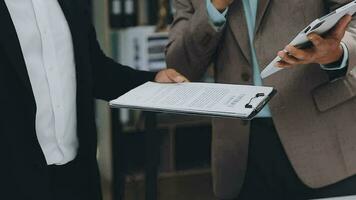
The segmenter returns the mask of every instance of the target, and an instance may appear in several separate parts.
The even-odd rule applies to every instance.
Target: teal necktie
[[[258,61],[254,45],[254,36],[256,19],[258,3],[258,0],[243,0],[244,9],[247,23],[250,42],[252,59],[253,75],[254,85],[258,86],[262,86],[263,85],[262,80],[260,76],[260,70]],[[267,105],[257,116],[258,117],[271,117],[271,113],[270,110]]]

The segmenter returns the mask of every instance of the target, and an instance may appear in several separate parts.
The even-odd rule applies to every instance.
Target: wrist
[[[344,50],[341,44],[340,44],[336,51],[334,51],[335,58],[332,60],[328,62],[323,64],[324,65],[340,65],[342,63],[344,55]]]
[[[342,46],[340,42],[340,44],[338,50],[336,54],[337,55],[335,60],[334,63],[341,63],[343,59],[344,55],[344,51]]]
[[[220,12],[224,12],[227,8],[229,5],[225,2],[215,0],[211,0],[212,3],[216,9]]]

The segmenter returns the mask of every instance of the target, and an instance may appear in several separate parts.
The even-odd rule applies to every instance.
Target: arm
[[[212,23],[207,10],[207,5],[205,0],[199,1],[198,5],[193,4],[191,0],[175,0],[175,6],[177,11],[170,33],[170,41],[167,47],[166,53],[167,55],[167,62],[168,66],[172,66],[185,75],[191,80],[199,79],[205,72],[207,68],[213,60],[223,34],[223,29],[217,29]]]
[[[89,31],[88,35],[89,39],[89,55],[90,63],[92,66],[92,77],[93,83],[92,87],[94,96],[99,99],[108,100],[114,99],[128,91],[148,81],[154,81],[162,83],[175,83],[188,82],[188,79],[172,69],[165,69],[158,72],[148,72],[135,70],[127,66],[124,66],[107,57],[101,49],[97,39],[96,33],[94,28],[90,22],[88,22]],[[87,19],[91,19],[88,16]]]
[[[92,66],[93,82],[93,92],[96,98],[106,100],[111,100],[140,85],[148,81],[155,81],[161,83],[178,83],[187,82],[190,81],[173,69],[165,69],[158,72],[149,72],[134,70],[129,67],[119,64],[114,61],[105,55],[102,51],[96,39],[96,36],[94,28],[91,28],[92,30],[90,34],[90,57]]]
[[[322,69],[326,71],[328,73],[329,77],[330,80],[334,80],[338,78],[343,77],[347,74],[349,58],[349,54],[348,50],[346,46],[343,42],[341,42],[341,46],[343,50],[343,55],[341,59],[335,63],[324,65],[320,65]]]
[[[348,57],[348,70],[347,68],[348,75],[352,70],[355,71],[356,63],[356,17],[353,17],[348,27],[342,40],[342,41],[345,45],[347,47],[349,59]],[[341,6],[341,5],[342,4],[338,3],[338,7]],[[339,2],[341,1],[337,1],[335,2]]]
[[[345,82],[346,80],[348,84],[351,84],[353,88],[356,88],[356,37],[356,17],[353,17],[347,29],[346,30],[345,34],[342,39],[342,41],[345,45],[347,47],[349,59],[348,57],[348,63],[346,73],[345,72],[346,76]],[[328,0],[330,9],[335,9],[343,5],[343,4],[351,2],[350,0],[345,1],[341,0]]]
[[[95,97],[100,99],[109,100],[116,98],[121,95],[133,88],[138,86],[148,81],[154,81],[156,73],[148,72],[137,71],[130,68],[117,63],[111,59],[106,56],[102,51],[97,41],[96,34],[94,28],[91,28],[89,35],[89,41],[90,57],[92,66],[93,82],[93,90]]]
[[[334,80],[316,88],[312,93],[313,98],[317,106],[320,111],[326,111],[339,105],[340,105],[356,96],[356,72],[355,68],[356,64],[356,17],[347,16],[342,18],[333,30],[327,35],[323,37],[316,34],[311,34],[308,36],[314,46],[313,48],[301,51],[292,47],[286,47],[286,51],[290,50],[293,57],[285,57],[288,59],[294,59],[299,57],[305,64],[312,63],[326,64],[338,62],[342,64],[345,59],[345,55],[347,58],[346,66],[338,70],[328,70],[329,77]],[[327,0],[326,2],[330,12],[331,11],[351,1],[337,0]]]
[[[313,47],[307,49],[301,50],[289,45],[282,51],[278,52],[278,56],[282,58],[283,61],[278,63],[280,67],[287,68],[302,64],[318,63],[322,65],[323,69],[326,69],[331,66],[331,69],[342,70],[347,71],[343,68],[346,68],[349,73],[352,70],[356,63],[356,57],[355,53],[356,43],[356,17],[344,16],[334,28],[333,30],[323,37],[314,33],[308,35],[309,40],[313,43]],[[337,0],[327,0],[326,2],[329,12],[351,1]]]

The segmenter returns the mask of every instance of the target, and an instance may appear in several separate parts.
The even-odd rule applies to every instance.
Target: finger
[[[177,83],[189,82],[189,80],[185,77],[181,75],[177,76],[175,76],[177,77],[173,80]]]
[[[312,33],[308,35],[308,38],[313,44],[317,49],[321,48],[322,44],[324,43],[324,39],[319,35],[315,33]]]
[[[168,69],[166,72],[166,73],[168,77],[172,82],[181,83],[185,82],[189,82],[188,79],[176,71],[172,69]]]
[[[345,15],[345,16],[341,18],[337,24],[336,24],[331,33],[331,35],[332,35],[338,39],[341,40],[344,35],[347,28],[352,19],[352,16],[350,15]]]
[[[298,59],[295,58],[295,57],[288,55],[288,52],[284,50],[283,51],[279,51],[278,54],[279,57],[285,62],[289,64],[294,65],[299,63]]]
[[[302,50],[295,47],[291,45],[287,45],[285,49],[287,50],[290,55],[296,58],[301,61],[307,62],[311,60],[310,52],[309,54],[306,50]]]
[[[283,61],[279,61],[278,63],[277,61],[277,67],[282,68],[291,68],[292,66],[292,65]]]

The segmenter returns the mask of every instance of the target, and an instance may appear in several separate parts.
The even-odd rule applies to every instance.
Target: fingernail
[[[284,52],[283,51],[279,51],[277,55],[281,58],[283,57]]]
[[[178,76],[175,78],[175,82],[180,83],[184,82],[184,78],[182,76]]]

